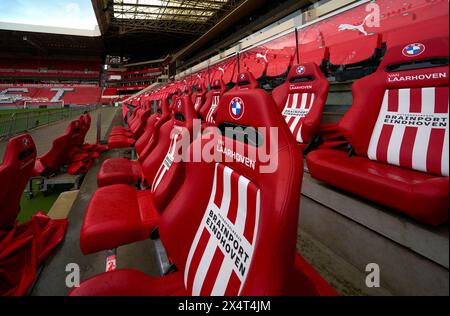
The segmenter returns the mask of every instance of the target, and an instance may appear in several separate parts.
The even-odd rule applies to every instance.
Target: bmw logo
[[[402,52],[404,56],[409,57],[415,57],[420,55],[424,53],[426,49],[425,45],[424,45],[420,43],[413,43],[415,44],[410,44],[405,47]]]
[[[244,107],[244,103],[242,99],[238,97],[237,97],[233,99],[232,100],[230,104],[230,114],[233,119],[237,120],[241,119],[244,113],[245,108]]]
[[[305,67],[303,66],[299,66],[297,69],[297,74],[301,75],[305,73]]]

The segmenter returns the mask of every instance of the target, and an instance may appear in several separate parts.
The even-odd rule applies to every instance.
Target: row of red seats
[[[224,84],[218,81],[205,99],[210,105],[208,109],[203,106],[195,110],[194,101],[199,97],[179,92],[169,105],[168,94],[160,93],[157,113],[148,116],[148,105],[139,106],[128,119],[129,129],[117,127],[112,132],[136,139],[135,149],[140,157],[135,161],[119,158],[105,161],[98,176],[99,188],[94,194],[86,211],[80,237],[80,247],[85,254],[111,249],[134,242],[147,239],[157,231],[176,270],[161,278],[153,278],[133,270],[116,270],[91,278],[72,291],[70,295],[336,295],[335,291],[296,253],[297,225],[303,167],[300,148],[296,145],[273,98],[266,91],[256,88],[256,80],[248,73],[243,73],[236,88],[225,94]],[[205,140],[193,134],[193,120],[204,112],[203,128],[231,123],[244,127],[281,127],[278,136],[279,150],[276,154],[283,163],[277,167],[275,172],[266,174],[235,161],[189,163],[175,159],[179,155],[178,146],[186,141],[194,148],[207,146]],[[216,141],[225,143],[225,136],[216,129],[212,132]],[[225,158],[224,153],[217,150],[218,146],[210,146],[215,154]],[[216,231],[228,227],[225,240]],[[243,115],[235,115],[237,99]],[[139,182],[142,189],[130,186]],[[208,116],[216,123],[205,122]],[[246,150],[255,145],[245,143]],[[237,147],[237,139],[229,140]],[[264,163],[256,157],[258,166]],[[269,263],[266,258],[278,258]],[[137,133],[144,124],[144,131]],[[221,226],[220,221],[226,222],[226,226]],[[204,93],[198,88],[196,94]],[[211,109],[215,105],[217,112]]]
[[[203,91],[197,90],[196,97],[177,89],[170,106],[165,93],[160,91],[149,97],[158,99],[158,113],[147,117],[148,106],[139,106],[129,119],[130,129],[116,128],[115,132],[132,139],[141,125],[146,125],[136,142],[139,160],[114,159],[104,162],[98,177],[100,189],[95,193],[86,211],[80,238],[81,249],[86,254],[110,249],[158,235],[161,239],[176,270],[161,278],[153,278],[133,270],[117,270],[96,276],[84,282],[72,295],[236,295],[333,294],[333,290],[294,253],[303,168],[301,151],[319,131],[322,112],[328,92],[328,82],[316,64],[305,64],[292,67],[286,83],[273,92],[273,97],[261,90],[251,73],[243,73],[238,76],[237,87],[223,94],[221,83],[216,84],[205,104],[196,111],[193,103]],[[349,151],[321,149],[311,151],[305,158],[312,176],[337,187],[409,215],[429,224],[437,225],[448,221],[448,38],[439,38],[390,48],[376,73],[356,82],[353,87],[354,102],[351,108],[339,124],[339,129],[351,147]],[[188,138],[192,147],[211,150],[220,157],[224,157],[226,151],[217,149],[227,143],[223,134],[215,129],[210,134],[219,146],[210,146],[205,138],[193,134],[192,120],[200,115],[204,121],[203,126],[278,127],[278,165],[274,173],[264,174],[238,161],[188,163],[176,160],[177,144]],[[221,248],[220,227],[228,227],[236,238],[247,256],[249,263],[235,266],[226,243]],[[202,113],[211,113],[212,104],[218,104],[210,125]],[[139,182],[142,190],[128,186]],[[245,142],[245,152],[249,152],[251,143]],[[232,138],[233,148],[237,148],[238,139]],[[278,259],[273,262],[266,261],[268,257]],[[257,158],[256,166],[264,164]]]
[[[425,223],[438,225],[448,221],[448,127],[446,117],[448,113],[448,68],[448,38],[439,38],[390,48],[377,72],[356,82],[353,87],[353,107],[344,117],[334,132],[341,135],[342,141],[337,144],[347,143],[352,149],[349,156],[346,146],[340,146],[342,150],[327,149],[327,144],[307,156],[307,163],[312,176],[342,189],[413,217]],[[304,64],[292,67],[285,83],[274,90],[272,95],[283,114],[286,122],[302,149],[308,152],[321,133],[321,121],[323,109],[328,96],[329,82],[316,64]],[[201,109],[199,115],[213,122],[213,118],[204,116],[212,106],[211,96]],[[192,100],[204,100],[204,88],[198,88]],[[220,89],[218,84],[217,89],[210,90],[209,96]]]

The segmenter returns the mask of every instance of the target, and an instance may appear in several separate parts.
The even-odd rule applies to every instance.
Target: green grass
[[[3,115],[16,113],[27,112],[38,112],[47,111],[62,110],[59,108],[34,108],[32,109],[14,109],[0,110],[0,116]]]
[[[67,186],[58,186],[52,191],[47,194],[38,191],[38,183],[34,182],[33,185],[33,191],[34,195],[33,199],[29,199],[28,194],[24,193],[21,199],[21,209],[18,215],[17,219],[20,225],[21,224],[27,221],[35,214],[39,211],[42,211],[47,214],[62,192],[64,192],[68,190]]]

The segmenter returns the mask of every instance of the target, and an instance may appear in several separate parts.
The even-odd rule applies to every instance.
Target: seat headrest
[[[7,144],[4,155],[3,160],[3,165],[10,165],[20,161],[21,167],[29,161],[35,159],[37,154],[35,144],[32,138],[29,134],[22,134],[10,139]]]
[[[217,114],[215,121],[220,130],[223,127],[241,127],[246,128],[248,127],[257,129],[262,128],[268,129],[273,127],[278,129],[279,139],[279,148],[285,145],[292,138],[286,124],[283,124],[284,120],[273,98],[265,91],[261,89],[249,89],[245,90],[232,90],[224,94],[220,101]]]
[[[383,68],[395,64],[400,64],[409,62],[414,61],[435,58],[448,58],[449,54],[449,41],[448,37],[446,38],[437,38],[420,41],[413,43],[407,43],[389,48],[385,56],[384,57],[381,65]]]
[[[81,129],[81,122],[79,120],[78,120],[71,121],[66,130],[66,134],[70,134],[74,132],[76,132]]]
[[[306,64],[294,65],[292,66],[288,75],[286,81],[289,85],[289,93],[308,92],[314,92],[317,88],[317,84],[327,79],[320,69],[319,66],[314,63],[304,63]]]
[[[196,92],[201,93],[203,93],[205,90],[205,86],[203,82],[200,82],[196,84],[195,87]]]
[[[240,90],[245,89],[255,89],[259,86],[257,81],[251,72],[243,72],[238,75],[236,89]]]
[[[448,66],[449,46],[449,42],[448,38],[437,38],[396,46],[389,48],[377,72],[383,73],[386,78],[386,84],[388,88],[398,88],[436,86],[448,85],[449,70]]]

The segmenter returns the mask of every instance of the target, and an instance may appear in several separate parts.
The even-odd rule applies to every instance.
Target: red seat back
[[[42,175],[46,176],[59,171],[59,169],[65,165],[68,161],[72,152],[76,145],[79,138],[81,131],[82,133],[80,120],[77,120],[70,122],[67,128],[65,134],[57,138],[53,141],[51,149],[47,152],[38,158],[40,162],[44,167],[45,169]]]
[[[153,148],[146,148],[152,146],[152,138],[162,125],[170,119],[171,115],[167,98],[163,97],[162,99],[157,101],[158,105],[157,109],[157,113],[153,114],[147,121],[146,128],[145,126],[145,131],[142,135],[137,141],[135,145],[135,149],[137,153],[141,156],[145,151],[150,152]]]
[[[160,223],[160,236],[169,256],[177,267],[184,275],[185,285],[189,295],[241,295],[248,296],[271,295],[281,295],[292,270],[295,256],[300,193],[303,170],[301,154],[290,134],[276,105],[270,95],[259,89],[236,89],[225,94],[221,100],[216,121],[219,127],[227,126],[258,127],[279,127],[276,139],[270,139],[264,133],[256,140],[257,145],[278,143],[273,157],[279,161],[271,173],[263,173],[260,168],[266,164],[260,154],[246,160],[246,153],[256,149],[252,140],[246,144],[218,134],[212,144],[203,139],[195,140],[191,147],[212,150],[219,162],[199,162],[186,164],[186,180],[162,215]],[[239,157],[232,149],[242,147]]]
[[[162,179],[171,168],[173,160],[175,149],[182,137],[189,137],[192,135],[193,125],[193,120],[197,118],[197,115],[193,107],[190,97],[186,95],[176,99],[173,109],[172,119],[163,124],[159,130],[157,137],[157,139],[153,140],[156,144],[154,148],[142,162],[142,166],[143,178],[148,185],[155,188],[155,184]],[[187,136],[183,131],[187,132]]]
[[[297,142],[302,143],[306,143],[310,142],[319,130],[323,110],[327,99],[329,88],[329,83],[327,79],[321,71],[318,65],[310,63],[299,65],[294,65],[289,72],[286,82],[278,87],[273,91],[272,95]]]
[[[32,175],[33,170],[36,158],[36,147],[30,135],[24,134],[15,137],[9,140],[3,157],[3,161],[0,167],[0,230],[9,230],[13,226],[20,209],[20,199],[27,183]]]
[[[448,143],[449,80],[448,55],[449,43],[448,38],[436,38],[389,48],[377,72],[356,82],[353,86],[354,101],[352,106],[340,122],[339,126],[342,133],[352,145],[357,155],[365,156],[370,159],[406,168],[444,176],[449,176]]]
[[[202,119],[209,123],[214,123],[214,118],[217,113],[219,102],[220,104],[220,99],[225,92],[226,92],[226,88],[225,83],[221,80],[215,80],[212,85],[212,89],[206,95],[206,100],[204,105],[200,111],[200,115]]]

